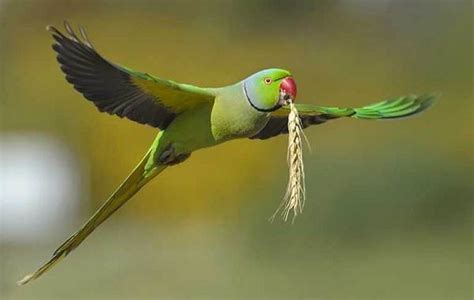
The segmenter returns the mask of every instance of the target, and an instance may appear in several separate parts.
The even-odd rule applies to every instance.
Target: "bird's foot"
[[[157,158],[157,162],[162,165],[165,165],[170,166],[178,164],[184,161],[188,158],[190,157],[191,153],[177,153],[175,149],[172,144],[169,144],[161,153]]]

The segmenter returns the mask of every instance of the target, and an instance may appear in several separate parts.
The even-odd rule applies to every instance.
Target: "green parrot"
[[[288,115],[290,111],[289,104],[294,102],[297,92],[295,81],[289,71],[277,68],[260,71],[235,84],[218,88],[204,88],[163,79],[146,73],[138,72],[111,62],[102,57],[91,44],[83,28],[79,27],[80,37],[76,35],[69,24],[65,22],[65,35],[53,26],[47,27],[55,41],[52,47],[57,54],[57,60],[69,83],[88,100],[92,102],[100,111],[154,127],[160,130],[151,146],[141,161],[124,181],[108,199],[83,226],[55,250],[51,258],[35,272],[24,277],[18,284],[24,284],[39,277],[78,246],[103,222],[124,204],[148,182],[168,167],[183,162],[196,150],[217,145],[230,140],[242,138],[265,139],[288,133]],[[309,104],[294,104],[298,111],[302,128],[342,117],[348,117],[360,119],[391,119],[409,116],[421,112],[430,106],[435,97],[429,96],[403,96],[359,108],[346,108],[326,107]]]

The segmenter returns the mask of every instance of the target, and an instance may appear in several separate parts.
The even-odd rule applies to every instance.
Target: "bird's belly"
[[[190,153],[199,149],[216,145],[232,139],[249,137],[254,135],[262,129],[267,123],[269,118],[268,114],[263,114],[259,112],[250,111],[220,110],[218,106],[214,106],[208,105],[184,112],[178,116],[164,131],[160,143],[163,148],[171,144],[177,154],[183,154]]]
[[[212,129],[213,135],[217,141],[222,142],[234,139],[241,138],[247,138],[252,136],[258,133],[265,126],[269,119],[260,115],[253,118],[241,119],[225,118],[217,120],[212,124]]]
[[[199,149],[212,146],[218,143],[212,134],[211,125],[211,114],[212,106],[201,106],[199,108],[187,111],[177,117],[166,129],[163,133],[162,140],[162,145],[167,145],[172,144],[173,148],[179,153],[190,153]]]

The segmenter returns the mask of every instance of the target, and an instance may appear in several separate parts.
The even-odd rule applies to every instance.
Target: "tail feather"
[[[51,258],[38,269],[17,282],[18,285],[23,285],[37,278],[50,269],[58,262],[78,246],[103,222],[122,206],[150,180],[166,168],[166,166],[158,166],[148,171],[145,167],[151,152],[150,150],[143,159],[126,179],[108,199],[84,225],[55,250]]]

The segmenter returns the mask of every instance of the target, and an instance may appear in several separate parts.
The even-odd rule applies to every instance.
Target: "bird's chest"
[[[267,123],[270,117],[268,113],[263,113],[253,109],[243,98],[236,96],[220,97],[216,98],[211,115],[212,133],[216,140],[221,142],[224,141],[237,138],[243,138],[252,136],[259,132]]]

